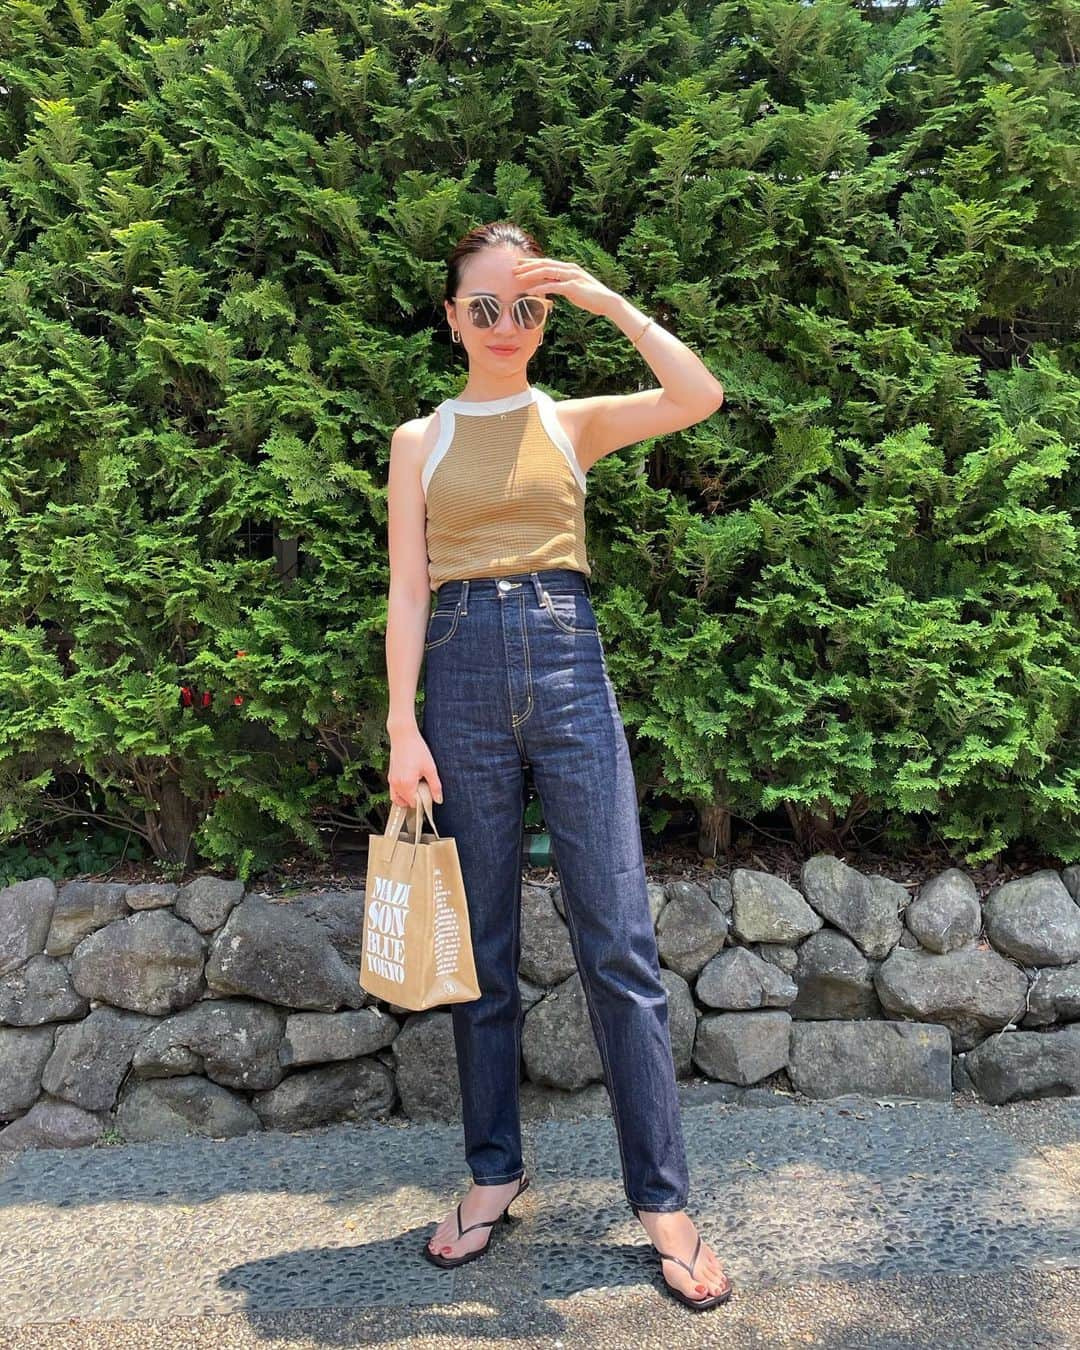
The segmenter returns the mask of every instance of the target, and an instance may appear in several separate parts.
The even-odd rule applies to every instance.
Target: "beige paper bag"
[[[392,804],[384,833],[370,835],[359,980],[361,987],[376,997],[412,1011],[480,998],[474,961],[466,897],[455,839],[439,836],[432,815],[432,798],[427,782],[418,781],[416,810]],[[431,833],[421,833],[424,814],[431,823]],[[403,825],[407,814],[414,822],[411,830]]]

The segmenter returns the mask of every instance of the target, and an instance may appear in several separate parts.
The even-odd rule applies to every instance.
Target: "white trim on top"
[[[530,387],[524,391],[497,399],[481,401],[470,401],[452,398],[443,401],[440,406],[448,407],[452,412],[470,415],[480,415],[510,411],[526,406],[541,392],[534,387]]]
[[[537,408],[542,422],[549,436],[563,453],[583,493],[587,494],[586,476],[580,465],[572,444],[565,432],[555,410],[555,400],[544,391],[537,389]]]
[[[554,399],[544,391],[533,387],[522,393],[495,400],[469,402],[453,399],[444,400],[436,409],[439,425],[437,439],[424,464],[421,475],[422,488],[426,499],[429,482],[436,468],[452,442],[454,430],[454,418],[458,412],[467,411],[473,415],[509,411],[535,401],[541,421],[550,439],[564,455],[583,494],[588,492],[586,478],[572,445],[557,416]]]
[[[453,401],[446,400],[435,409],[439,427],[436,442],[429,454],[422,469],[421,480],[422,488],[426,500],[429,481],[435,469],[447,451],[453,438],[454,426],[454,412],[448,405]]]

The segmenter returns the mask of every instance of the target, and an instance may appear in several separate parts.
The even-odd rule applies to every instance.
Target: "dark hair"
[[[487,247],[498,245],[509,245],[535,256],[544,257],[544,250],[531,233],[511,221],[496,221],[474,227],[459,240],[449,256],[445,300],[454,300],[460,283],[462,269],[466,259]]]

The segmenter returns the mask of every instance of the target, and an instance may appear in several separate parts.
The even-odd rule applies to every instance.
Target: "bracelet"
[[[649,318],[639,332],[636,338],[631,339],[633,345],[637,345],[647,328],[655,322],[653,318]]]

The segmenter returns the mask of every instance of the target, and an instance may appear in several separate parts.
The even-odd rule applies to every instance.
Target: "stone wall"
[[[128,1141],[193,1133],[222,1137],[258,1129],[292,1129],[363,1118],[461,1119],[449,1008],[414,1014],[369,996],[358,984],[363,890],[316,893],[281,900],[245,892],[242,884],[204,876],[183,887],[32,879],[0,890],[0,1147],[88,1145],[112,1130]],[[957,1089],[993,1102],[1080,1092],[1080,866],[1041,872],[997,886],[981,903],[973,882],[957,868],[926,881],[914,902],[896,881],[862,874],[829,854],[805,862],[797,888],[767,873],[741,868],[710,883],[649,883],[676,1070],[750,1092],[764,1081],[815,1099],[845,1094],[945,1098]],[[604,1076],[571,946],[560,889],[525,884],[522,899],[523,1102],[540,1094],[593,1096]]]

